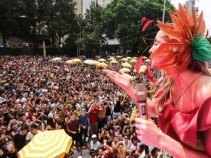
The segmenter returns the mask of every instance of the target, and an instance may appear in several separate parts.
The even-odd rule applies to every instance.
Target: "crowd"
[[[41,57],[23,56],[11,57],[13,56],[5,56],[0,58],[0,158],[13,158],[17,157],[17,152],[23,148],[26,144],[30,142],[35,135],[45,130],[51,130],[64,129],[73,139],[73,143],[70,152],[66,157],[73,157],[73,155],[83,149],[88,149],[91,157],[119,158],[130,157],[138,157],[143,153],[144,147],[143,143],[138,140],[135,132],[134,119],[131,114],[136,107],[127,95],[116,85],[109,81],[101,69],[91,65],[80,63],[72,65],[65,64],[65,62],[51,62],[51,58],[45,59]],[[117,70],[121,69],[121,64],[110,64],[108,69]],[[148,82],[146,78],[140,77],[136,80],[132,82],[136,83],[140,79],[144,82]],[[150,153],[156,155],[159,150],[153,147]],[[62,61],[68,60],[65,56]],[[82,61],[86,58],[81,57]]]

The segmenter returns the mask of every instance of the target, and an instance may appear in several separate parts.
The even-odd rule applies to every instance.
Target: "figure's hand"
[[[136,128],[136,132],[138,136],[138,139],[144,143],[145,144],[149,146],[159,147],[159,143],[162,138],[163,133],[162,132],[155,124],[152,120],[145,120],[140,118],[136,118],[135,123]]]
[[[108,76],[110,80],[111,80],[116,84],[121,87],[121,88],[127,92],[128,88],[129,90],[130,84],[130,79],[127,74],[121,73],[120,73],[106,69],[103,70],[103,71],[106,75],[107,76]]]

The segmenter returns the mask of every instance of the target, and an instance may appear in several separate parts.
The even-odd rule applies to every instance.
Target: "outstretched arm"
[[[112,81],[124,90],[128,95],[134,102],[137,106],[138,103],[137,100],[136,93],[135,89],[131,86],[130,79],[127,75],[123,73],[121,74],[117,72],[106,69],[103,70],[103,71],[110,80]],[[147,108],[149,116],[156,116],[156,111],[154,107],[153,100],[147,99]]]
[[[107,70],[109,69],[104,69],[103,71],[109,79],[119,86],[120,87],[126,92],[135,103],[137,103],[137,101],[135,95],[135,89],[131,86],[130,82],[130,78],[125,74],[123,73],[121,74],[115,71]]]

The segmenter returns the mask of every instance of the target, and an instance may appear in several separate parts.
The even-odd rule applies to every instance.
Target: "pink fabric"
[[[169,100],[164,104],[164,108],[162,113],[159,117],[158,122],[159,126],[164,133],[177,140],[195,149],[196,147],[197,136],[197,132],[203,131],[211,128],[211,98],[208,98],[202,105],[187,113],[182,112],[177,110],[173,108],[172,104]]]

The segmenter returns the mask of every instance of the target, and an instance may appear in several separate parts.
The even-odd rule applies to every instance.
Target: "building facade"
[[[198,14],[199,8],[195,6],[195,0],[189,0],[185,2],[185,5],[189,13],[192,13],[192,7],[195,9],[196,13],[197,16]]]
[[[79,15],[83,15],[85,14],[87,9],[89,9],[89,8],[91,4],[91,2],[95,2],[96,5],[100,5],[100,6],[104,7],[108,4],[111,3],[112,0],[75,0],[76,2],[76,14]]]
[[[76,14],[78,15],[82,15],[83,9],[83,1],[85,0],[75,0],[76,4]]]

